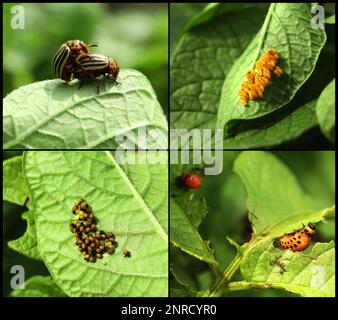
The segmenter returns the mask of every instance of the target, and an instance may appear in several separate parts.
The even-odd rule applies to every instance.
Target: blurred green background
[[[246,207],[246,194],[240,178],[232,170],[234,161],[240,152],[226,151],[223,155],[223,172],[218,176],[204,176],[202,187],[195,191],[184,191],[194,193],[194,201],[204,197],[208,206],[208,213],[198,229],[204,241],[210,240],[211,247],[215,250],[215,257],[219,263],[219,267],[222,273],[235,257],[237,250],[226,240],[227,235],[241,245],[250,240],[252,230],[248,218],[248,213]],[[273,153],[294,173],[304,190],[312,196],[317,210],[332,206],[335,202],[335,153],[331,151],[277,151]],[[170,260],[172,269],[181,281],[188,284],[195,290],[207,290],[213,285],[214,277],[207,264],[194,258],[175,247],[170,246]],[[224,293],[224,296],[235,296],[256,297],[265,296],[274,297],[295,296],[283,290],[265,289],[267,290],[250,290]],[[335,238],[335,222],[332,218],[327,224],[321,223],[316,224],[317,231],[313,242],[327,242]],[[172,165],[170,182],[173,189],[175,170]],[[240,273],[238,271],[232,281],[242,280]],[[197,166],[187,165],[184,169],[186,173]]]
[[[55,78],[51,62],[60,45],[69,39],[80,39],[88,43],[98,42],[98,48],[93,48],[93,52],[104,54],[117,60],[121,68],[131,68],[139,70],[146,75],[153,85],[165,114],[168,110],[168,4],[116,4],[70,3],[20,4],[25,9],[25,29],[11,29],[11,8],[17,4],[3,4],[3,91],[5,96],[13,90],[23,85],[38,81]]]

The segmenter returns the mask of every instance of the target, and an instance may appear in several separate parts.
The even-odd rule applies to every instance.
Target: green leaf
[[[225,139],[223,147],[227,149],[248,148],[271,147],[297,138],[310,129],[318,125],[316,114],[316,100],[308,103],[303,106],[295,108],[284,108],[277,110],[273,113],[259,118],[240,122],[236,129],[235,135],[227,139]]]
[[[149,139],[143,143],[136,140],[136,146],[140,148],[151,148],[155,143],[164,144],[166,142],[159,142],[159,137],[166,141],[167,133],[167,123],[152,87],[147,78],[138,71],[122,69],[117,80],[120,84],[112,85],[111,81],[101,82],[91,81],[85,84],[79,89],[79,81],[74,81],[68,84],[60,80],[50,80],[34,83],[15,90],[4,99],[3,121],[4,143],[4,148],[8,149],[13,148],[46,148],[50,149],[71,148],[96,148],[101,149],[116,148],[120,143],[115,138],[127,136],[132,140],[138,129],[144,129]],[[100,85],[100,92],[98,95],[96,83]]]
[[[317,115],[319,124],[323,133],[331,142],[335,143],[335,78],[326,87],[321,94],[318,100],[317,105]]]
[[[36,228],[40,254],[57,285],[69,296],[166,296],[168,283],[167,186],[167,164],[119,164],[115,156],[109,152],[54,152],[27,152],[24,156],[24,170],[35,207]],[[74,237],[68,228],[73,216],[71,210],[75,201],[80,198],[86,199],[92,208],[98,220],[98,227],[103,230],[112,232],[116,235],[118,247],[115,253],[93,263],[86,262],[76,247]],[[123,249],[128,249],[131,253],[131,258],[125,259],[122,253]]]
[[[11,297],[66,297],[66,295],[60,290],[51,277],[47,276],[34,276],[25,281],[25,285],[24,289],[16,289],[11,292]]]
[[[325,19],[325,23],[328,24],[335,24],[335,14],[330,16],[326,18]]]
[[[335,24],[335,3],[326,3],[324,4],[325,14],[325,23],[330,24]]]
[[[27,221],[27,227],[26,231],[23,236],[15,240],[9,241],[8,243],[8,247],[20,253],[29,257],[37,260],[41,260],[41,257],[39,253],[36,230],[34,213],[32,211],[28,211],[23,213],[22,218]]]
[[[305,215],[314,211],[312,208],[312,202],[309,196],[300,187],[296,178],[288,168],[272,154],[267,152],[253,151],[255,152],[244,152],[239,155],[234,164],[234,170],[240,177],[244,185],[247,192],[247,207],[249,211],[249,215],[254,231],[258,235],[268,231],[271,227],[283,221],[287,221],[296,215]]]
[[[230,136],[236,124],[240,120],[255,119],[271,113],[285,105],[291,101],[297,91],[310,76],[314,69],[320,52],[324,45],[326,40],[325,31],[320,29],[314,29],[310,26],[312,17],[310,8],[310,4],[302,3],[272,3],[260,32],[255,37],[242,55],[233,65],[224,83],[222,90],[222,95],[218,112],[218,128],[224,128],[226,137]],[[266,50],[271,47],[275,48],[280,56],[279,65],[284,70],[284,74],[279,78],[272,76],[271,84],[267,87],[262,100],[250,101],[248,107],[244,107],[240,102],[238,94],[241,84],[245,79],[246,72],[254,67],[256,62]]]
[[[183,30],[187,22],[206,5],[203,3],[170,3],[170,16],[169,14],[170,22],[170,53],[171,55],[178,40],[182,34],[182,30]]]
[[[186,31],[190,30],[200,25],[210,21],[219,15],[226,12],[231,12],[243,10],[247,9],[251,9],[251,13],[253,7],[258,7],[257,4],[249,3],[209,3],[205,8],[194,17],[190,20],[184,29]],[[260,4],[261,8],[266,5]]]
[[[259,29],[259,24],[267,10],[261,9],[239,11],[222,14],[184,34],[176,46],[171,60],[170,73],[171,84],[170,93],[171,100],[170,105],[171,112],[170,116],[171,128],[182,128],[186,129],[199,128],[215,128],[217,113],[223,82],[234,62],[243,51]]]
[[[170,282],[170,297],[207,297],[209,293],[209,290],[200,291],[196,291],[192,289],[189,285],[181,281],[176,274],[172,270],[172,274],[173,278]]]
[[[196,258],[213,265],[218,265],[214,257],[214,251],[209,246],[209,241],[204,241],[199,233],[198,228],[206,216],[208,209],[205,199],[199,196],[197,190],[192,191],[180,186],[178,179],[185,172],[192,172],[196,170],[196,165],[187,165],[181,164],[179,165],[171,165],[170,170],[170,189],[171,193],[170,208],[170,240],[172,244]]]
[[[294,293],[307,297],[335,297],[335,253],[334,242],[326,243],[316,243],[309,254],[295,253],[289,250],[282,251],[274,247],[271,242],[271,238],[266,238],[250,248],[246,253],[241,263],[240,270],[245,280],[249,282],[249,286],[259,288],[264,288],[268,287],[273,288],[281,288]]]
[[[22,171],[22,156],[17,156],[12,158],[8,159],[3,162],[3,200],[11,202],[23,206],[27,196],[29,196],[29,191],[23,176]]]
[[[172,244],[178,247],[185,252],[193,256],[198,259],[208,263],[212,265],[218,265],[218,263],[214,258],[214,254],[213,250],[209,247],[209,243],[203,240],[200,235],[197,228],[201,218],[196,220],[191,218],[199,214],[204,214],[201,212],[189,213],[184,211],[177,203],[175,200],[171,199],[170,202],[170,240]]]

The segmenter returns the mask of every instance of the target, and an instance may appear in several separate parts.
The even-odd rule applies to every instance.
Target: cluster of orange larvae
[[[239,93],[240,98],[240,102],[245,106],[247,105],[249,100],[253,100],[256,98],[262,98],[265,88],[269,85],[269,81],[271,77],[272,70],[276,76],[280,77],[283,73],[282,69],[277,65],[279,56],[274,48],[268,49],[256,63],[255,68],[247,72],[246,79],[242,84]]]

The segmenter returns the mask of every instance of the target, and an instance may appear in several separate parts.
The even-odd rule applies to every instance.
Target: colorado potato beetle
[[[311,223],[310,223],[302,229],[298,231],[288,234],[285,235],[280,238],[279,239],[280,244],[283,249],[289,249],[294,252],[300,251],[304,251],[310,245],[312,238],[312,237],[315,233],[315,226]]]
[[[53,64],[54,70],[57,76],[61,79],[65,81],[69,81],[72,79],[72,75],[74,67],[79,64],[77,61],[79,57],[88,54],[90,51],[90,47],[98,46],[95,44],[87,44],[80,40],[69,40],[60,46],[53,59]]]
[[[119,66],[117,62],[112,58],[99,54],[86,54],[88,55],[81,56],[78,60],[79,64],[74,70],[74,77],[80,80],[87,80],[95,78],[102,75],[106,78],[111,76],[112,81],[116,83],[116,79],[118,75],[119,71]]]

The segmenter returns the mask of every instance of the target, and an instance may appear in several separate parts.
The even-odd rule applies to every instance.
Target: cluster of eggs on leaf
[[[97,228],[95,216],[86,200],[81,199],[75,203],[72,211],[75,216],[72,223],[70,225],[70,231],[75,235],[76,239],[76,245],[78,249],[82,254],[86,261],[94,262],[98,259],[102,259],[104,253],[113,254],[117,246],[117,242],[115,236],[112,232],[105,232]]]
[[[276,76],[279,77],[283,74],[283,70],[277,65],[279,59],[279,55],[274,48],[270,48],[264,53],[260,59],[256,62],[255,69],[250,70],[247,72],[246,79],[242,84],[239,93],[240,98],[240,102],[245,106],[247,105],[249,100],[253,100],[256,98],[263,98],[265,88],[269,85],[271,76],[272,70]]]

